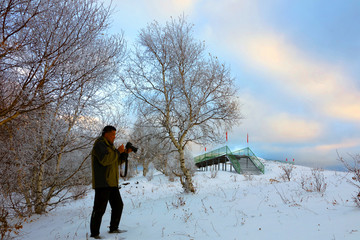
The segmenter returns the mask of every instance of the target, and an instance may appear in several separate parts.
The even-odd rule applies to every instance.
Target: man
[[[109,233],[119,233],[124,232],[118,229],[123,209],[123,202],[118,188],[119,174],[119,166],[127,160],[128,155],[133,149],[124,149],[124,145],[121,145],[117,150],[113,144],[116,136],[116,128],[112,126],[105,126],[101,136],[94,143],[92,151],[92,185],[95,190],[95,196],[93,210],[91,217],[90,225],[91,237],[97,239],[101,239],[100,235],[100,227],[103,215],[109,202],[112,210],[111,213],[110,229]]]

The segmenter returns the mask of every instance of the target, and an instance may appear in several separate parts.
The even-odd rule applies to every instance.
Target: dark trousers
[[[100,234],[100,229],[102,218],[105,212],[108,202],[109,202],[112,210],[111,212],[110,231],[118,229],[123,209],[123,203],[118,187],[110,187],[108,188],[99,188],[95,189],[95,195],[93,211],[91,217],[90,226],[91,236],[96,236]]]

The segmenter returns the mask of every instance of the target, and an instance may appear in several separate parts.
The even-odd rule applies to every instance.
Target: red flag
[[[205,148],[205,153],[206,151],[206,146]]]
[[[228,141],[228,133],[226,131],[226,141]]]
[[[249,143],[249,137],[247,133],[247,143]]]

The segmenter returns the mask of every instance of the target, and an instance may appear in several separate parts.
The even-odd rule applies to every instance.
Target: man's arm
[[[94,153],[97,158],[99,163],[104,166],[106,166],[110,165],[115,161],[117,160],[115,156],[115,151],[113,152],[109,152],[108,147],[104,142],[99,142],[95,144],[94,149]]]

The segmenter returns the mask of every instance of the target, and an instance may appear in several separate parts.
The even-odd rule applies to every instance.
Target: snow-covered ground
[[[356,193],[357,189],[347,181],[353,176],[342,172],[323,171],[326,188],[324,193],[305,191],[301,183],[307,183],[306,189],[313,188],[310,184],[312,172],[310,168],[295,165],[291,181],[284,181],[279,177],[284,171],[279,167],[285,164],[274,162],[265,162],[266,174],[249,177],[229,172],[218,172],[214,179],[211,172],[198,172],[194,179],[198,192],[194,194],[183,194],[179,181],[171,182],[164,176],[159,173],[150,181],[143,177],[137,177],[130,180],[128,185],[122,187],[121,194],[125,205],[121,222],[120,229],[127,229],[127,233],[117,234],[107,234],[110,217],[110,205],[103,218],[100,235],[104,239],[129,239],[133,240],[186,239],[225,239],[278,239],[307,239],[325,240],[334,239],[360,239],[360,209],[355,207],[352,197]],[[34,216],[31,222],[25,224],[22,232],[18,239],[87,239],[89,235],[89,223],[93,202],[94,192],[90,191],[85,198],[70,203],[42,216]]]

